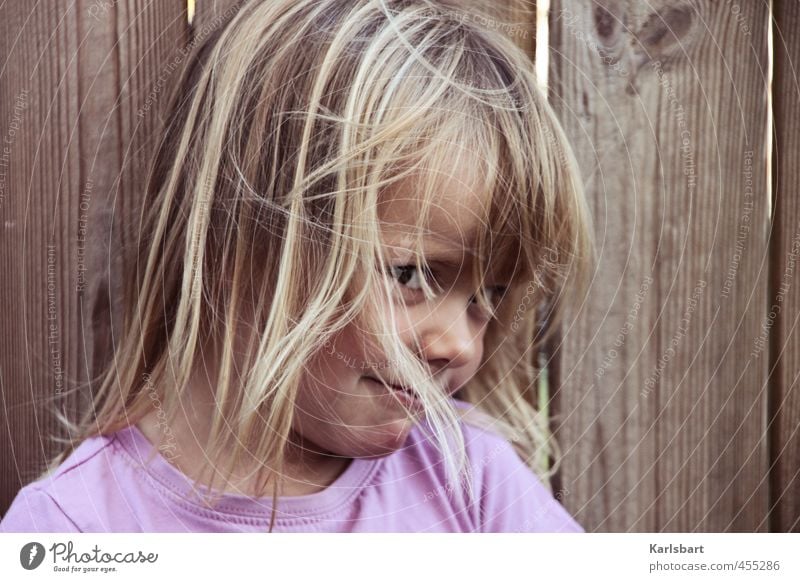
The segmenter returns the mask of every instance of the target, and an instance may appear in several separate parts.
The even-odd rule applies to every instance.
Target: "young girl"
[[[587,211],[566,137],[537,87],[532,62],[478,7],[459,0],[256,0],[244,3],[227,24],[202,40],[176,86],[147,187],[124,336],[85,416],[70,428],[70,444],[39,480],[22,488],[2,522],[3,531],[239,531],[532,532],[583,531],[559,503],[546,486],[547,462],[557,454],[536,401],[536,374],[531,362],[537,330],[536,305],[558,289],[584,290],[591,252]],[[557,301],[550,322],[560,321],[564,303]]]

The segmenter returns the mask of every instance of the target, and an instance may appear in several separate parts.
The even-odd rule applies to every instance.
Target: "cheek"
[[[329,340],[311,360],[305,368],[298,392],[298,404],[303,404],[306,408],[319,412],[350,397],[361,396],[365,389],[360,379],[369,373],[369,365],[372,360],[370,355],[364,352],[368,342],[356,324],[350,324]],[[353,401],[347,403],[352,406]]]
[[[346,392],[331,386],[323,386],[319,384],[301,385],[296,402],[294,427],[312,448],[348,457],[371,457],[389,454],[404,444],[412,425],[401,409],[391,409],[389,404],[356,380]]]

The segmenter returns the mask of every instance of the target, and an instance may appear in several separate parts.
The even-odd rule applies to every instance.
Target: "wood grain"
[[[787,0],[775,0],[774,155],[770,166],[767,115],[767,3],[726,0],[553,0],[551,8],[550,97],[568,132],[581,165],[594,218],[599,257],[589,301],[567,318],[549,375],[556,382],[551,403],[565,460],[553,488],[587,531],[800,531],[800,418],[797,265],[793,256],[800,231],[800,205],[796,191],[800,169],[800,84],[798,80],[800,4]],[[84,0],[67,5],[13,0],[0,4],[0,216],[3,226],[0,289],[0,420],[4,431],[0,461],[0,514],[57,447],[49,437],[62,434],[47,409],[58,402],[69,415],[88,407],[89,382],[111,355],[120,320],[122,253],[136,235],[144,177],[170,84],[186,57],[186,47],[222,24],[237,8],[238,0],[198,0],[193,23],[188,25],[185,3],[138,0]],[[533,58],[535,3],[524,0],[503,5],[502,20],[522,27],[513,37]]]
[[[502,32],[510,37],[533,61],[535,54],[536,20],[536,4],[535,0],[514,0],[502,5],[505,9],[502,20],[501,26],[496,27]]]
[[[676,0],[645,1],[630,0],[585,2],[557,0],[551,6],[551,96],[579,157],[595,224],[598,258],[590,299],[565,323],[558,352],[560,372],[554,397],[559,440],[566,453],[560,478],[565,504],[588,531],[764,531],[768,499],[768,455],[764,419],[766,415],[768,351],[756,351],[754,341],[767,315],[769,196],[767,188],[767,4]]]
[[[115,330],[121,324],[120,299],[124,237],[138,221],[139,205],[149,150],[169,75],[161,69],[188,38],[184,3],[137,0],[96,0],[65,3],[12,1],[0,3],[0,53],[4,66],[0,74],[0,107],[4,160],[0,209],[3,228],[0,263],[7,276],[0,277],[0,338],[0,392],[2,396],[0,419],[4,432],[0,460],[0,511],[5,511],[19,488],[35,478],[57,447],[50,437],[63,434],[47,410],[57,405],[69,414],[87,408],[90,389],[87,382],[111,356]]]
[[[235,13],[241,4],[241,0],[196,0],[195,5],[195,13],[192,25],[193,34],[206,34],[211,30],[217,27]]]
[[[775,5],[774,49],[775,59],[773,88],[775,128],[774,173],[775,211],[773,234],[771,290],[770,302],[779,306],[772,339],[771,363],[773,385],[770,394],[770,417],[772,476],[770,494],[771,511],[769,523],[772,531],[800,531],[800,321],[800,280],[800,201],[797,190],[800,179],[800,41],[796,32],[800,29],[800,3],[788,0],[779,0]]]

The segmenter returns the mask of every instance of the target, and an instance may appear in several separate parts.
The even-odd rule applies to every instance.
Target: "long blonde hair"
[[[452,169],[453,157],[472,163],[490,200],[472,260],[476,288],[481,288],[490,261],[509,261],[515,276],[487,330],[482,366],[458,395],[477,409],[462,419],[500,430],[532,468],[544,476],[537,458],[558,456],[545,419],[535,405],[537,371],[531,356],[550,333],[538,334],[536,305],[555,297],[548,329],[552,331],[563,316],[563,290],[584,291],[592,252],[588,214],[573,156],[564,134],[538,87],[530,58],[490,22],[487,5],[450,0],[255,0],[244,3],[224,25],[205,37],[188,58],[172,94],[161,138],[148,178],[123,333],[111,362],[99,379],[92,407],[74,424],[62,417],[70,432],[69,445],[49,466],[54,469],[83,439],[129,426],[151,411],[154,394],[170,419],[174,415],[199,351],[211,344],[217,351],[219,375],[214,388],[218,405],[207,445],[212,453],[232,450],[231,467],[245,454],[264,460],[265,467],[281,467],[292,425],[295,399],[305,366],[336,332],[358,319],[409,384],[419,388],[432,440],[441,451],[449,480],[461,482],[472,496],[458,410],[440,394],[428,370],[392,326],[393,317],[379,317],[379,305],[391,304],[391,286],[374,266],[386,264],[376,213],[381,192],[412,177],[422,196],[418,224],[420,250],[428,210],[436,201],[436,183]],[[234,358],[234,338],[241,332],[249,339],[242,362]],[[238,384],[232,377],[238,365],[244,372]],[[418,267],[424,268],[424,254],[417,250]],[[480,305],[489,309],[488,301],[479,291]],[[435,293],[424,280],[426,295]]]

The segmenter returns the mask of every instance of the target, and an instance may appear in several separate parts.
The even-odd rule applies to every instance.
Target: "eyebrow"
[[[436,257],[432,256],[430,257],[426,257],[426,262],[431,266],[453,271],[467,271],[469,268],[469,264],[462,263],[461,261],[453,260],[442,257]]]
[[[429,242],[423,246],[420,253],[427,263],[445,268],[460,269],[464,269],[471,265],[477,251],[472,246],[461,246],[447,247],[449,241],[443,240]],[[407,251],[413,254],[406,259],[412,262],[417,254],[414,248],[408,246],[402,242],[398,241],[392,243],[388,243],[388,246],[395,251]]]
[[[454,249],[449,251],[445,249],[433,250],[423,249],[423,255],[427,264],[440,275],[450,276],[456,273],[459,277],[466,276],[471,272],[473,263],[471,256],[467,256],[462,262],[462,257],[458,255],[458,250]],[[513,276],[508,267],[502,267],[493,272],[490,268],[486,275],[489,280],[494,280],[505,281]],[[405,260],[409,264],[413,264],[415,259],[413,255]],[[398,246],[394,248],[406,248]]]
[[[457,251],[429,251],[423,250],[422,256],[424,256],[426,262],[432,265],[437,265],[447,267],[462,268],[471,263],[473,256],[469,253],[465,256]]]
[[[461,269],[469,271],[472,267],[474,257],[470,254],[464,258],[460,256],[455,256],[457,251],[448,252],[446,251],[425,253],[426,261],[430,264],[446,268],[450,268],[454,270]],[[494,271],[494,277],[505,278],[512,276],[512,273],[517,271],[520,265],[519,261],[509,255],[501,254],[497,255],[493,254],[485,259],[489,262],[487,275],[491,276]]]
[[[469,246],[461,246],[454,248],[444,248],[431,244],[429,248],[423,248],[424,255],[433,259],[448,262],[453,262],[459,260],[465,253],[469,259],[475,252],[474,248]]]

